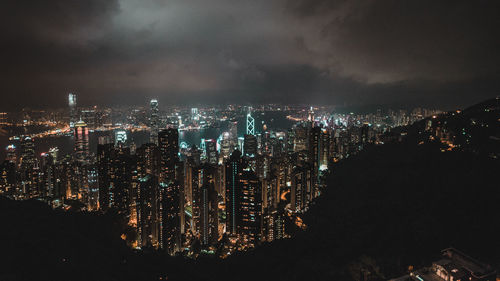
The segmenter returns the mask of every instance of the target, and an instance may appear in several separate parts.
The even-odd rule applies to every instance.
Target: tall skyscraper
[[[215,140],[213,139],[208,139],[206,140],[205,141],[205,151],[207,162],[210,164],[215,165],[218,163],[217,148],[217,144]]]
[[[243,151],[245,156],[250,157],[255,157],[257,154],[257,139],[255,135],[247,134],[245,134],[244,137],[244,147]]]
[[[182,210],[181,205],[183,202],[181,194],[181,189],[182,187],[179,181],[175,180],[167,184],[160,181],[160,244],[161,248],[171,255],[173,255],[181,250],[182,237],[181,236],[181,225],[183,221],[181,211]]]
[[[157,99],[152,99],[150,102],[150,130],[150,142],[156,144],[158,144],[158,140],[159,122],[159,114],[158,103]]]
[[[159,212],[159,190],[158,177],[149,174],[139,179],[139,191],[136,205],[137,211],[137,224],[138,246],[143,247],[157,247],[159,244]]]
[[[13,163],[17,163],[16,146],[13,144],[11,144],[6,147],[6,156],[5,160],[6,160]]]
[[[261,223],[262,215],[262,188],[261,183],[256,175],[253,171],[243,171],[240,181],[241,189],[239,213],[240,211],[240,222],[238,226],[238,231],[245,244],[250,247],[255,247],[261,237],[262,231]]]
[[[251,116],[251,112],[248,112],[246,119],[246,134],[251,135],[255,135],[255,119]]]
[[[243,161],[241,157],[241,151],[235,150],[231,155],[225,165],[226,175],[226,190],[225,194],[226,198],[226,231],[233,235],[238,235],[238,226],[241,220],[240,207],[241,182],[240,181],[242,173],[243,167]]]
[[[204,247],[212,244],[216,242],[218,238],[218,216],[217,193],[214,186],[214,181],[212,180],[203,184],[200,191],[200,200],[199,198],[200,206],[200,216],[199,221],[200,237],[201,243]]]
[[[111,176],[112,168],[111,170],[113,151],[114,153],[114,147],[110,137],[99,137],[99,142],[97,148],[97,166],[98,178],[97,178],[99,190],[99,210],[107,211],[110,206],[110,198]]]
[[[75,157],[77,161],[84,162],[88,161],[89,153],[89,134],[88,129],[86,123],[80,120],[75,124],[74,125],[74,149]]]
[[[69,113],[69,118],[70,116],[69,123],[72,129],[78,120],[77,105],[76,95],[77,94],[69,93],[68,97]]]
[[[158,133],[158,144],[160,152],[160,182],[167,184],[171,181],[175,180],[175,168],[178,161],[179,144],[178,141],[178,130],[174,128],[168,128],[163,130]]]
[[[19,193],[28,198],[34,197],[38,195],[37,185],[38,181],[38,176],[36,168],[37,164],[37,160],[35,156],[35,147],[34,140],[30,137],[24,137],[21,141],[21,156],[20,161],[21,189]]]

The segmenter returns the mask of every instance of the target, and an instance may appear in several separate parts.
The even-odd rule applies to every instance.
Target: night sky
[[[65,106],[68,92],[77,92],[80,104],[146,104],[147,98],[158,97],[163,105],[176,103],[265,102],[314,103],[348,105],[389,104],[434,105],[443,107],[466,105],[500,95],[500,1],[380,0],[339,1],[315,0],[77,0],[26,1],[7,0],[2,2],[0,15],[1,27],[1,110],[32,106],[30,107]]]

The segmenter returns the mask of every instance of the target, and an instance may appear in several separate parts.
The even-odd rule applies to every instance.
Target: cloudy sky
[[[380,0],[85,0],[7,0],[2,2],[1,17],[1,74],[0,89],[2,97],[0,108],[11,108],[23,105],[38,107],[50,105],[63,106],[68,92],[76,92],[82,104],[142,104],[151,97],[158,97],[162,103],[279,102],[345,104],[414,104],[447,106],[464,105],[500,95],[500,1]]]

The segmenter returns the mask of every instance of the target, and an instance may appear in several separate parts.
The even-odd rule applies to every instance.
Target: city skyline
[[[0,11],[2,58],[0,93],[0,280],[104,281],[111,280],[214,280],[457,281],[500,281],[500,240],[498,236],[500,188],[500,1],[488,0],[188,0],[68,0],[32,1],[4,0]]]

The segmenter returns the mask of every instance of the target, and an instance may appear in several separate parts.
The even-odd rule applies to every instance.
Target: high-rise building
[[[130,149],[120,145],[113,150],[111,157],[111,174],[110,197],[110,203],[112,207],[116,208],[119,212],[128,216],[130,213],[130,207],[132,196],[132,179],[133,171],[136,167],[136,163],[134,163],[134,158],[130,154]]]
[[[252,117],[250,112],[248,112],[246,119],[246,134],[251,135],[255,135],[255,119]]]
[[[34,140],[30,137],[24,137],[21,141],[20,173],[21,186],[18,194],[24,196],[24,198],[30,198],[38,196],[38,186],[37,160],[35,156],[35,149]]]
[[[104,211],[107,211],[111,204],[110,191],[112,183],[111,184],[112,162],[112,158],[114,151],[114,147],[110,137],[99,137],[99,142],[97,148],[97,165],[98,179],[97,179],[99,190],[99,208]]]
[[[217,144],[215,140],[213,139],[209,139],[205,140],[205,151],[207,162],[208,163],[212,165],[216,165],[218,163],[217,148]]]
[[[127,140],[127,132],[124,130],[119,130],[115,132],[115,146],[116,146],[120,143],[125,144]]]
[[[228,126],[229,135],[230,141],[230,145],[232,146],[231,151],[237,145],[238,139],[238,124],[237,120],[230,120]]]
[[[312,167],[313,177],[314,189],[317,189],[319,178],[319,172],[321,157],[321,151],[322,153],[321,144],[321,127],[312,127],[309,133],[308,152],[308,160]]]
[[[200,207],[200,216],[199,220],[200,238],[202,246],[207,246],[217,242],[218,236],[218,214],[217,193],[215,189],[213,180],[209,182],[205,182],[202,186],[199,193],[200,197],[199,199]]]
[[[330,142],[330,138],[331,134],[328,130],[323,128],[321,131],[320,146],[320,150],[319,169],[322,171],[327,169],[330,159],[330,146],[331,148]]]
[[[198,121],[199,119],[198,108],[191,108],[191,117],[192,121]]]
[[[158,143],[160,154],[160,182],[163,183],[168,184],[169,181],[175,181],[175,168],[178,161],[179,146],[178,139],[178,130],[174,128],[167,128],[167,129],[160,131],[158,135]]]
[[[13,163],[17,163],[16,146],[13,144],[11,144],[6,147],[6,160]]]
[[[159,114],[158,103],[157,99],[152,99],[150,102],[150,141],[151,143],[158,144],[159,121]]]
[[[255,157],[257,154],[257,139],[255,135],[247,134],[245,134],[244,137],[244,147],[243,151],[245,156],[250,157]]]
[[[77,103],[76,97],[76,94],[71,93],[70,92],[68,96],[69,114],[69,118],[70,116],[69,123],[72,129],[78,120]]]
[[[183,202],[181,194],[181,184],[176,179],[168,183],[160,182],[160,212],[159,210],[160,218],[160,247],[172,256],[181,250],[182,243],[181,230],[181,225],[183,221],[181,211],[182,210],[181,205]]]
[[[86,123],[80,120],[75,124],[74,125],[74,148],[75,158],[77,161],[84,162],[88,161],[89,153],[89,132]]]
[[[138,197],[136,205],[137,211],[136,210],[137,216],[138,246],[143,247],[157,247],[159,244],[159,202],[159,187],[158,178],[148,173],[146,176],[139,178]]]
[[[226,183],[225,201],[226,215],[226,230],[229,234],[234,235],[238,235],[238,226],[241,220],[240,205],[241,183],[240,181],[243,169],[243,160],[241,157],[241,151],[235,150],[231,155],[225,165]]]
[[[240,186],[241,190],[239,211],[240,215],[240,221],[238,227],[238,231],[245,244],[249,247],[255,247],[261,238],[262,232],[261,222],[262,218],[262,188],[261,183],[253,171],[243,171],[240,180]]]
[[[153,175],[158,176],[159,172],[160,159],[159,152],[157,145],[152,143],[144,144],[136,150],[137,162],[137,172],[139,178],[143,178],[147,175]]]

